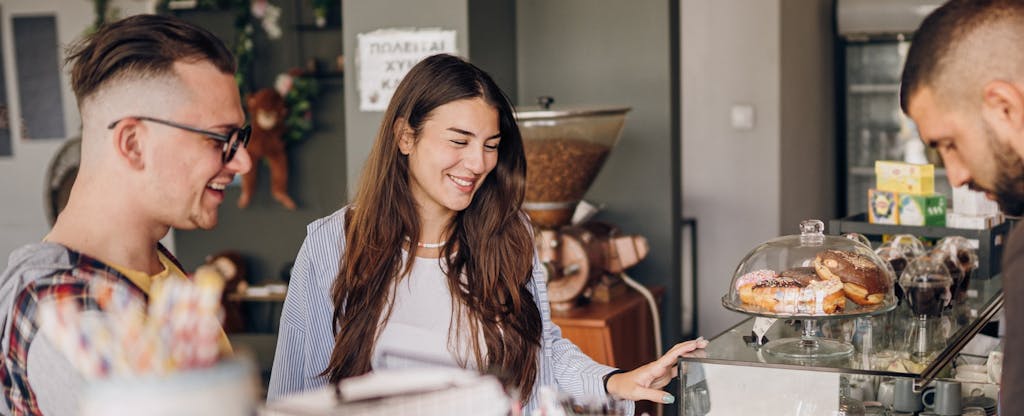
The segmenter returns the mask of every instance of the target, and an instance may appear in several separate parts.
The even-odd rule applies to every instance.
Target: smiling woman
[[[521,211],[526,185],[526,155],[510,102],[488,74],[458,57],[437,54],[421,61],[403,78],[391,100],[364,169],[353,204],[311,224],[292,271],[287,298],[282,313],[278,343],[268,396],[270,400],[380,369],[443,364],[500,374],[529,414],[536,406],[539,386],[553,386],[577,398],[592,396],[627,400],[648,400],[671,404],[673,396],[660,390],[673,376],[677,356],[705,345],[703,341],[682,342],[657,361],[627,373],[595,362],[562,336],[559,328],[551,322],[544,271],[535,255],[529,218]]]

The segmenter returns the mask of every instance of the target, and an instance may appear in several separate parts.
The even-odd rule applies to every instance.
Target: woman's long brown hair
[[[323,372],[330,382],[370,372],[374,345],[391,312],[391,287],[411,270],[411,261],[403,267],[402,250],[406,238],[419,242],[420,223],[408,180],[408,159],[398,151],[399,130],[407,124],[418,140],[423,123],[435,108],[461,99],[482,98],[498,111],[500,134],[497,165],[485,180],[466,209],[456,214],[448,225],[448,239],[440,257],[446,260],[447,280],[457,314],[463,310],[476,367],[509,375],[511,384],[519,389],[524,401],[528,399],[537,375],[538,355],[541,339],[541,319],[539,309],[526,286],[531,276],[533,246],[530,231],[520,210],[525,191],[526,164],[522,141],[509,100],[487,73],[456,56],[434,55],[414,66],[397,87],[361,176],[358,192],[346,215],[346,245],[331,293],[335,307],[333,322],[336,342],[327,368]],[[416,245],[409,244],[409,258],[416,256]],[[456,316],[452,322],[457,328],[462,319]]]

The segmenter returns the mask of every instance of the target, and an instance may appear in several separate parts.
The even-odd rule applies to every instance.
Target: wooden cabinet
[[[599,363],[627,370],[631,370],[656,359],[655,340],[650,308],[645,298],[633,289],[629,289],[624,295],[607,303],[596,302],[564,312],[552,311],[552,321],[561,327],[563,337],[573,341],[586,354]],[[637,402],[637,414],[655,414],[657,405],[650,402]],[[650,288],[657,300],[665,290],[661,287]]]
[[[644,297],[634,290],[630,289],[621,298],[615,299],[608,303],[593,302],[588,305],[563,312],[552,311],[552,321],[560,326],[564,337],[571,340],[586,354],[599,363],[628,370],[655,360],[654,332],[650,309]],[[651,290],[657,299],[663,292],[663,288],[655,288]]]

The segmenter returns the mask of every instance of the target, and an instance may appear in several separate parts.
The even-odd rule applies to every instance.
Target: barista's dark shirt
[[[1024,301],[1020,301],[1024,295],[1024,226],[1018,224],[1012,231],[1003,255],[1002,277],[1005,297],[1004,308],[1005,329],[1004,350],[1005,351],[1000,392],[1000,407],[1002,415],[1017,414],[1024,401]]]

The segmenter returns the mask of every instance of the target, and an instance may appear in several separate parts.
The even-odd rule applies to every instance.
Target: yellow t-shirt
[[[150,290],[154,282],[173,276],[185,279],[187,275],[169,258],[162,252],[158,252],[159,260],[163,266],[163,270],[153,275],[150,275],[144,272],[125,268],[121,266],[110,263],[108,264],[126,277],[144,293],[148,296],[150,295]],[[229,356],[233,354],[233,350],[227,337],[222,328],[222,336],[220,342],[220,350],[223,356]]]

